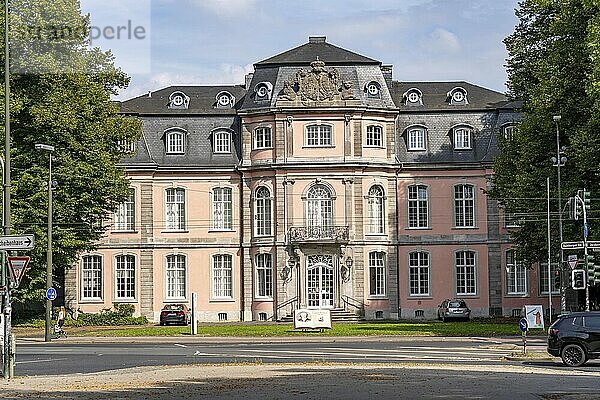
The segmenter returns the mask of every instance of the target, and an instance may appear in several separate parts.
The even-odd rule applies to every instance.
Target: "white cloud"
[[[427,48],[431,51],[447,53],[458,53],[461,49],[461,45],[459,40],[457,36],[453,33],[445,29],[441,28],[437,28],[431,32],[428,37],[427,40],[423,41],[422,45]]]
[[[230,18],[234,17],[247,16],[248,13],[256,9],[257,0],[192,0],[193,3],[201,8],[222,18]]]

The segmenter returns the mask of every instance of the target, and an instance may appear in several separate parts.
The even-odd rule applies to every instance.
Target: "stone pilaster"
[[[152,320],[154,319],[153,311],[154,293],[154,268],[153,251],[148,249],[142,249],[140,252],[140,311],[142,315]],[[153,238],[153,222],[154,218],[153,209],[154,202],[153,195],[153,188],[152,184],[146,183],[140,185],[140,208],[141,214],[140,229],[141,239],[142,243],[147,242],[152,242]]]
[[[360,121],[355,121],[353,125],[354,147],[354,155],[357,157],[362,157],[362,125]]]

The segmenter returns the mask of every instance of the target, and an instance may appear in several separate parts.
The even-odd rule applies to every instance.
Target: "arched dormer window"
[[[406,142],[408,151],[423,151],[427,149],[427,144],[426,139],[427,127],[420,125],[409,126],[406,130]]]
[[[231,143],[232,139],[231,136],[231,132],[227,130],[221,129],[222,130],[217,130],[213,132],[212,136],[213,136],[213,153],[219,153],[223,154],[227,153],[231,153]]]
[[[375,81],[371,81],[365,85],[364,90],[367,95],[368,98],[381,98],[381,85],[379,82]]]
[[[504,139],[509,141],[513,139],[516,128],[516,126],[512,123],[509,123],[502,125],[501,130],[502,135]]]
[[[166,130],[164,134],[165,146],[166,154],[185,154],[185,143],[186,131],[180,128],[171,128]]]
[[[169,97],[169,99],[168,108],[173,109],[188,109],[189,105],[190,98],[184,93],[181,91],[174,91]]]
[[[410,106],[414,106],[423,105],[422,97],[422,93],[419,89],[415,88],[410,88],[412,89],[407,90],[403,95],[404,104]]]
[[[232,94],[227,91],[222,91],[217,94],[216,99],[216,108],[232,108],[235,103],[235,98]]]
[[[259,101],[268,100],[271,98],[272,92],[272,84],[269,82],[265,81],[257,84],[254,89],[255,96],[255,100]]]
[[[452,135],[454,146],[454,150],[471,150],[473,147],[473,142],[474,130],[471,126],[465,125],[459,125],[452,128]]]
[[[467,92],[464,88],[460,87],[455,87],[447,93],[447,101],[448,99],[450,105],[466,105],[470,103],[468,103]]]

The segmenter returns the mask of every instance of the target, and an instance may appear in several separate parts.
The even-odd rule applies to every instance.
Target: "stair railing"
[[[351,311],[350,308],[356,309],[361,317],[364,317],[364,303],[361,301],[346,295],[342,295],[341,298],[345,310],[350,311]]]
[[[298,296],[297,296],[290,299],[289,299],[282,303],[277,306],[274,314],[273,319],[277,321],[278,320],[280,319],[279,314],[280,314],[280,310],[290,305],[293,312],[296,308],[297,310]]]

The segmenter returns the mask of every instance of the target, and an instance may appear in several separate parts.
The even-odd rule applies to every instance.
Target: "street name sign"
[[[31,235],[11,236],[0,236],[0,250],[28,250],[33,249],[34,245],[34,236],[32,233]]]
[[[580,241],[576,242],[562,242],[561,245],[561,249],[565,250],[566,249],[582,249],[584,248],[584,244],[583,241]]]
[[[600,241],[589,241],[587,242],[588,248],[593,249],[600,249]]]
[[[24,275],[30,260],[30,256],[9,256],[7,259],[10,267],[11,273],[11,278],[15,287],[18,287]]]

